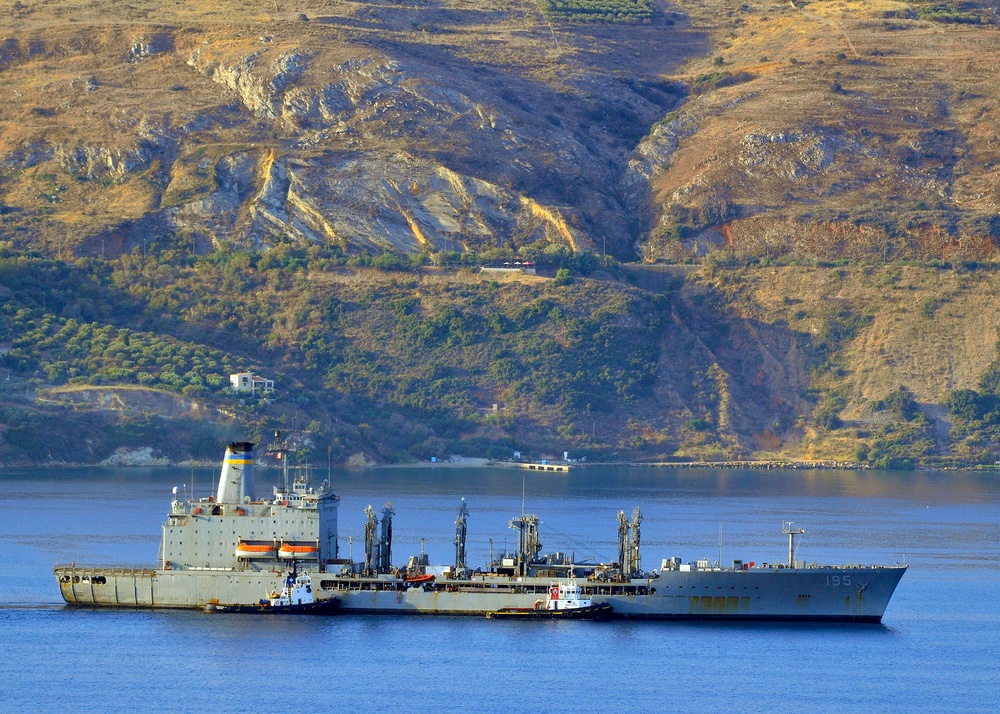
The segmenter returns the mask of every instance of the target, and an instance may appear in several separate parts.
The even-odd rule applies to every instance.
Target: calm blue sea
[[[287,712],[396,711],[705,712],[1000,712],[1000,477],[978,474],[733,471],[593,468],[558,476],[499,469],[396,469],[332,472],[341,500],[342,551],[360,556],[364,506],[394,503],[394,563],[425,548],[434,563],[453,560],[454,522],[462,496],[469,502],[469,564],[484,565],[490,552],[515,545],[506,523],[524,507],[541,518],[544,550],[573,552],[577,559],[615,559],[617,510],[643,507],[643,565],[652,570],[666,557],[751,560],[772,562],[787,557],[782,521],[806,528],[797,557],[812,562],[910,563],[881,625],[838,625],[543,622],[499,622],[476,618],[296,617],[219,616],[197,612],[80,610],[63,607],[51,570],[56,562],[154,564],[172,486],[208,496],[217,470],[44,470],[0,473],[0,711]],[[264,484],[277,474],[257,471]]]

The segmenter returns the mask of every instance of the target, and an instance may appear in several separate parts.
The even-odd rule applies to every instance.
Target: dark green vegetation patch
[[[460,453],[507,457],[513,449],[541,449],[558,429],[579,437],[567,423],[603,412],[608,418],[649,390],[656,372],[668,301],[622,285],[578,279],[503,284],[486,280],[422,282],[413,274],[368,270],[346,280],[335,272],[292,268],[308,260],[305,251],[272,251],[265,257],[225,251],[172,264],[131,254],[118,261],[67,263],[28,259],[0,260],[0,344],[8,344],[0,363],[21,387],[10,395],[16,412],[0,430],[12,459],[31,444],[24,434],[44,432],[65,438],[41,416],[29,416],[30,390],[74,387],[149,387],[200,399],[235,417],[244,437],[261,442],[274,427],[306,431],[312,448],[303,452],[342,461],[359,450],[392,461]],[[162,426],[125,409],[104,443],[89,458],[104,458],[132,432],[153,438],[171,458],[211,457],[211,443],[190,444],[209,453],[183,453],[181,435],[169,436]],[[231,393],[228,374],[249,369],[276,380],[278,392],[266,399]]]
[[[996,22],[996,10],[988,3],[966,2],[951,2],[947,3],[915,1],[910,0],[914,12],[920,19],[942,23],[959,24],[992,24]]]
[[[652,8],[650,0],[539,0],[539,5],[547,18],[551,20],[611,22],[634,22],[649,21],[652,16]]]

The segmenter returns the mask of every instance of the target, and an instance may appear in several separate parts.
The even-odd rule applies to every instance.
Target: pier
[[[515,464],[518,466],[525,469],[537,471],[569,473],[571,467],[567,464],[557,464],[539,463],[527,462]]]

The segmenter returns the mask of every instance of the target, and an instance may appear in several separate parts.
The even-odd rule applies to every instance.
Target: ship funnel
[[[235,442],[228,445],[220,476],[216,499],[219,503],[235,502],[247,497],[254,501],[254,487],[253,480],[254,462],[253,443],[247,442]]]

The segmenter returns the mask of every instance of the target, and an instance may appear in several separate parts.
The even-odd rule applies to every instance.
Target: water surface
[[[494,622],[476,618],[343,616],[324,618],[221,616],[196,612],[81,610],[63,607],[51,570],[57,562],[154,564],[172,486],[208,496],[215,484],[216,469],[37,470],[0,473],[0,705],[2,711],[86,709],[225,712],[399,710],[600,712],[636,708],[648,711],[741,712],[752,711],[995,712],[1000,710],[1000,545],[1000,481],[983,474],[631,469],[577,469],[567,476],[500,469],[388,469],[331,473],[340,496],[341,553],[360,557],[365,505],[380,509],[390,499],[395,510],[393,562],[402,563],[423,546],[435,563],[454,559],[454,522],[462,496],[469,502],[469,565],[485,565],[490,553],[517,544],[506,523],[523,509],[540,517],[543,550],[572,552],[579,559],[614,560],[618,510],[642,506],[643,567],[657,568],[662,558],[775,561],[788,557],[780,526],[789,520],[806,529],[797,557],[812,563],[910,563],[880,626],[693,623]],[[276,474],[258,471],[262,487]]]

